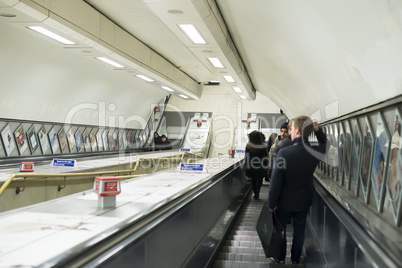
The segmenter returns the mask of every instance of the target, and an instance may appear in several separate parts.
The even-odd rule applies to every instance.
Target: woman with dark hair
[[[154,150],[159,150],[159,146],[161,143],[161,136],[156,132],[154,132],[153,146]]]
[[[255,130],[248,134],[249,141],[246,146],[245,154],[246,172],[247,177],[251,178],[252,183],[252,187],[254,194],[254,199],[257,200],[259,199],[259,195],[263,179],[267,175],[268,161],[268,153],[267,148],[265,142],[265,135],[262,133]]]

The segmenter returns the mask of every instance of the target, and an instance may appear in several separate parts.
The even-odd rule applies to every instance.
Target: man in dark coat
[[[304,242],[305,232],[305,227],[308,210],[312,203],[313,191],[313,174],[320,160],[323,159],[326,150],[327,142],[325,134],[319,129],[317,121],[305,116],[301,116],[291,120],[290,133],[292,141],[290,146],[281,149],[277,154],[273,169],[268,199],[268,204],[271,211],[276,211],[278,217],[286,232],[286,225],[292,218],[294,230],[291,254],[291,259],[293,265],[299,263]],[[283,240],[281,254],[278,258],[272,258],[275,263],[284,263],[286,255],[286,234]],[[319,146],[309,146],[308,137],[313,129],[319,143]]]
[[[158,149],[161,150],[171,150],[172,148],[171,142],[167,139],[166,135],[162,135],[161,138],[161,140],[158,146]]]

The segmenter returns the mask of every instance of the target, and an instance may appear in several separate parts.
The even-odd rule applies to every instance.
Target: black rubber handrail
[[[355,221],[355,220],[317,180],[314,185],[315,189],[320,196],[326,204],[345,228],[348,232],[355,243],[364,254],[368,258],[373,261],[374,266],[381,267],[394,268],[400,267],[400,263],[398,263],[391,258],[386,252],[366,231],[362,226]]]

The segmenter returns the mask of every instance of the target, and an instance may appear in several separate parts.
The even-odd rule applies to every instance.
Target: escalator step
[[[253,253],[258,254],[264,254],[262,247],[256,248],[242,247],[224,246],[223,245],[221,253],[234,253],[234,254],[238,253],[249,254]]]
[[[257,233],[254,229],[254,231],[236,230],[231,230],[230,235],[241,235],[256,236],[257,234]]]
[[[267,263],[261,263],[247,262],[243,262],[225,261],[219,260],[215,262],[213,268],[265,268],[274,267]]]
[[[225,260],[236,261],[255,262],[267,262],[267,259],[264,254],[259,254],[253,253],[249,254],[245,254],[235,253],[237,254],[229,253],[220,253],[218,257],[218,260]]]
[[[237,226],[237,228],[233,228],[233,230],[246,231],[254,231],[256,230],[255,226]],[[236,225],[232,226],[235,227],[235,226]]]
[[[266,200],[252,200],[252,194],[251,192],[241,211],[237,217],[215,262],[212,268],[227,268],[229,267],[238,268],[279,267],[285,268],[290,267],[294,268],[301,267],[305,267],[305,264],[297,265],[290,265],[290,251],[292,240],[292,236],[293,230],[292,225],[287,225],[287,253],[286,264],[276,264],[272,262],[270,258],[266,258],[259,238],[256,229],[256,224],[261,211],[262,207]],[[269,188],[270,187],[262,186],[260,195],[267,196]]]
[[[228,246],[241,247],[247,247],[258,248],[262,248],[261,243],[260,241],[235,241],[227,240],[224,245]]]
[[[254,236],[246,235],[229,235],[227,239],[231,240],[240,241],[260,241],[259,237],[256,233]]]

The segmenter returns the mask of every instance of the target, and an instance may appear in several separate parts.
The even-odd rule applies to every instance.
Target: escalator
[[[216,260],[213,266],[215,268],[244,267],[244,268],[267,267],[305,267],[305,260],[304,256],[301,256],[301,264],[297,265],[291,265],[290,256],[290,250],[293,230],[290,223],[287,227],[287,238],[288,244],[287,251],[286,264],[274,264],[270,258],[266,258],[260,241],[255,228],[261,210],[264,203],[267,199],[269,189],[269,185],[263,185],[260,193],[261,199],[256,201],[252,198],[254,192],[250,191],[244,204]]]

